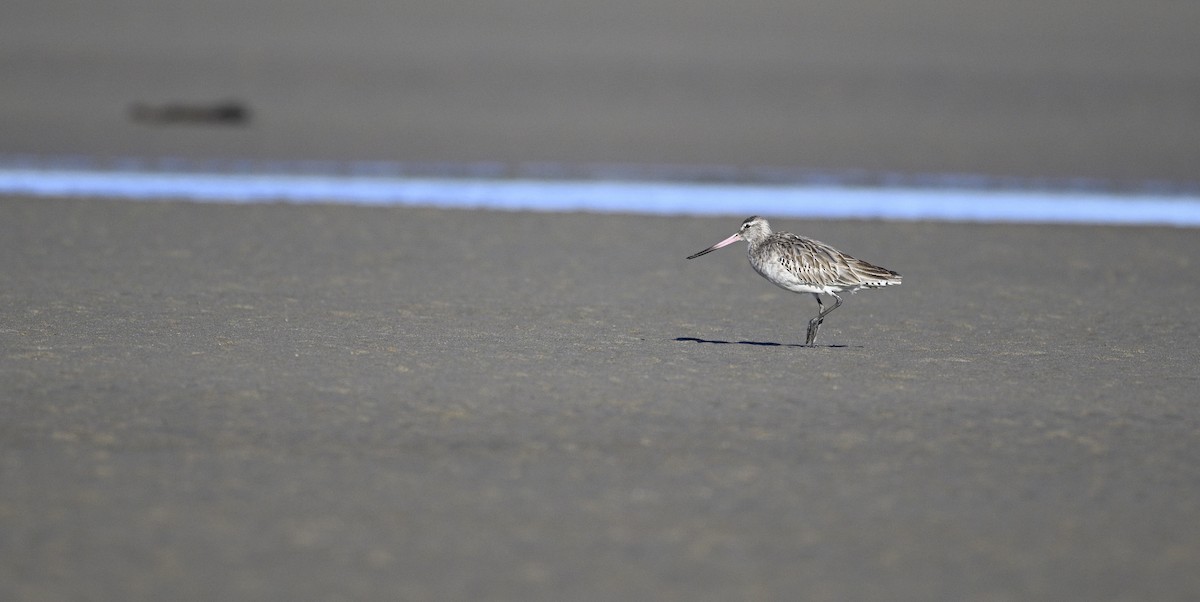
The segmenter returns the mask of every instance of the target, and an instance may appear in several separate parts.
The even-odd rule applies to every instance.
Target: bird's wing
[[[786,232],[777,233],[782,250],[780,260],[788,270],[809,283],[820,286],[852,287],[863,286],[878,286],[900,283],[900,275],[892,271],[852,257],[823,242]]]

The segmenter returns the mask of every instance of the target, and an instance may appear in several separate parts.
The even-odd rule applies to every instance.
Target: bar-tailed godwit
[[[890,270],[856,259],[824,243],[788,232],[772,232],[767,219],[754,215],[743,222],[736,234],[686,258],[692,259],[741,240],[748,241],[748,257],[753,268],[763,277],[782,288],[793,292],[814,294],[820,313],[809,322],[805,345],[813,346],[819,328],[826,316],[842,304],[841,292],[855,292],[861,289],[901,284],[901,275]],[[835,301],[831,308],[825,309],[821,294],[831,295]]]

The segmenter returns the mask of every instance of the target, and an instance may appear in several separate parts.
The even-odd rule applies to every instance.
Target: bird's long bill
[[[739,233],[735,233],[735,234],[726,239],[688,257],[686,259],[692,259],[706,254],[710,252],[728,245],[743,239]]]

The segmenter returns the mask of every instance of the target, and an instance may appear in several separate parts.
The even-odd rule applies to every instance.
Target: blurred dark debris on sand
[[[159,104],[136,102],[130,106],[129,117],[133,122],[151,125],[197,125],[242,126],[248,125],[251,117],[251,111],[246,103],[236,100],[225,100],[211,103],[197,102],[171,102]]]

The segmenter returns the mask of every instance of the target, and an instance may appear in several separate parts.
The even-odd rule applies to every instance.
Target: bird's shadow
[[[787,344],[775,342],[757,341],[732,341],[703,339],[695,337],[678,337],[673,340],[680,342],[691,342],[705,344],[733,344],[753,346],[774,347],[786,347],[807,348],[807,345],[795,343],[791,344]],[[812,347],[837,348],[845,348],[849,346],[844,345],[815,345]]]

